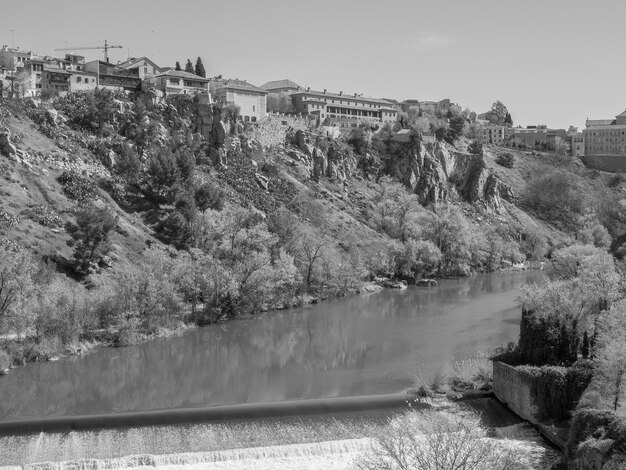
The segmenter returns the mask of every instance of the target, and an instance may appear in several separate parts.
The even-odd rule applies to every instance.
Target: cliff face
[[[480,204],[487,210],[499,213],[504,210],[502,199],[511,201],[515,198],[512,189],[498,178],[485,164],[483,155],[474,155],[450,150],[446,144],[437,141],[427,140],[420,142],[417,138],[406,142],[391,142],[388,148],[390,155],[386,162],[386,173],[397,178],[415,193],[422,204],[436,203],[445,200],[451,195],[455,193],[468,202]]]

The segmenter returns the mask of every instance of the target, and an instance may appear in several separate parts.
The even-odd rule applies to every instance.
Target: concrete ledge
[[[51,417],[0,422],[0,435],[28,434],[42,432],[67,432],[76,430],[149,426],[209,422],[231,420],[346,412],[380,409],[408,407],[408,401],[412,402],[412,408],[421,405],[413,403],[415,396],[406,394],[391,394],[386,395],[317,399],[205,407],[92,415]]]

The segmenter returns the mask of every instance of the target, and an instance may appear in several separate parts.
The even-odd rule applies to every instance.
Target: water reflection
[[[303,309],[268,314],[258,319],[237,321],[188,332],[178,337],[150,342],[136,347],[102,350],[81,358],[29,365],[0,380],[0,420],[39,416],[86,414],[306,398],[360,395],[396,392],[407,386],[414,372],[428,373],[439,369],[443,363],[503,344],[517,338],[519,312],[513,304],[520,285],[540,279],[540,272],[480,275],[469,279],[443,281],[437,288],[410,288],[404,291],[386,291],[368,296],[339,300]]]

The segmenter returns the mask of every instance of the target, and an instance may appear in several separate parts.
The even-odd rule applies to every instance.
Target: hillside
[[[540,262],[554,249],[580,240],[619,249],[624,229],[622,177],[588,170],[575,158],[487,146],[472,154],[470,141],[463,136],[451,144],[424,137],[412,129],[359,127],[344,137],[329,129],[311,127],[306,119],[286,117],[243,126],[237,122],[237,110],[184,96],[164,99],[151,95],[134,97],[98,92],[40,102],[32,100],[0,103],[0,174],[2,181],[0,204],[0,241],[7,253],[32,252],[34,259],[48,261],[48,272],[42,277],[33,266],[24,282],[33,287],[22,295],[36,306],[27,312],[15,303],[0,326],[1,334],[33,331],[35,352],[21,361],[48,356],[60,348],[91,338],[126,343],[176,327],[179,321],[201,324],[361,291],[364,282],[377,276],[395,277],[395,288],[424,277],[453,276],[502,269],[524,261]],[[58,330],[65,321],[65,301],[79,306],[70,331]],[[50,314],[50,289],[62,297]],[[514,163],[507,168],[497,162],[505,152]],[[42,347],[42,338],[56,338],[53,346]],[[81,286],[93,289],[87,296]]]

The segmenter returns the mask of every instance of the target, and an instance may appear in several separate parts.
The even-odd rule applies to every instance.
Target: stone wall
[[[516,370],[516,368],[505,363],[493,361],[493,388],[495,396],[519,416],[535,424],[537,423],[538,406],[533,404],[531,397],[531,383],[526,376]]]
[[[621,156],[614,155],[610,156],[585,156],[581,157],[586,166],[593,169],[610,172],[626,172],[626,156],[622,155]]]

